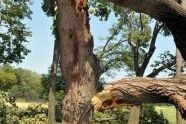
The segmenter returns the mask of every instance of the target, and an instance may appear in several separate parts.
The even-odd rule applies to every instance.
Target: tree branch
[[[115,37],[114,36],[118,34],[118,32],[119,31],[115,30],[114,31],[112,34],[107,40],[103,48],[102,53],[100,57],[101,58],[102,58],[106,50],[106,48],[111,40]]]
[[[151,77],[152,78],[156,76],[162,71],[165,69],[169,68],[176,64],[174,60],[173,62],[168,63],[165,65],[163,65],[157,69],[154,69],[153,72],[148,75],[147,76],[147,77]]]
[[[180,112],[185,119],[186,117],[186,79],[180,80],[182,79],[171,78],[165,79],[145,78],[127,78],[119,80],[113,82],[105,87],[103,91],[95,95],[92,99],[92,103],[97,110],[103,110],[115,107],[119,105],[125,105],[129,104],[134,105],[144,103],[171,103],[175,105],[176,107]]]
[[[163,26],[164,25],[159,25],[159,23],[157,20],[154,28],[152,37],[149,50],[145,55],[144,60],[140,69],[142,72],[140,73],[144,74],[144,72],[147,66],[148,65],[151,58],[156,48],[155,45],[156,40],[159,33],[159,32]]]
[[[117,42],[119,43],[114,44],[112,47],[107,50],[106,49],[106,48],[102,50],[102,54],[100,55],[99,59],[102,59],[104,55],[104,54],[108,53],[113,49],[117,47],[123,43],[124,42],[126,41],[121,39]],[[103,47],[105,47],[109,44],[106,45],[105,43],[106,46]],[[110,54],[106,55],[107,56]]]
[[[164,21],[163,22],[167,21],[168,16],[175,15],[186,16],[186,9],[182,6],[175,0],[105,0],[111,2],[116,5],[123,6],[121,7],[126,7],[137,12],[141,12],[151,16],[152,17],[160,21]],[[170,19],[169,21],[171,21]],[[171,15],[168,15],[169,14]]]

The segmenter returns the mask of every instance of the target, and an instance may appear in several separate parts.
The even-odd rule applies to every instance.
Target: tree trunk
[[[171,78],[173,79],[165,79],[145,78],[125,78],[127,79],[122,79],[114,82],[106,86],[103,91],[99,93],[92,98],[92,103],[96,109],[101,110],[99,111],[103,110],[121,105],[127,105],[125,104],[134,105],[144,103],[170,103],[174,104],[184,118],[186,119],[186,81],[184,78],[183,80],[177,79]]]
[[[140,106],[135,105],[135,106],[132,107],[130,111],[129,119],[128,120],[128,124],[139,124],[140,110]]]
[[[120,6],[125,7],[127,7],[137,12],[141,12],[149,15],[159,21],[164,23],[169,28],[172,33],[177,47],[180,51],[182,55],[182,57],[186,60],[186,19],[186,11],[185,7],[184,7],[175,0],[106,0]]]
[[[57,0],[58,12],[59,13],[58,20],[59,43],[60,51],[60,61],[61,69],[65,79],[66,83],[66,87],[65,96],[63,102],[63,109],[62,114],[63,112],[62,123],[65,124],[90,124],[92,119],[91,114],[92,114],[91,99],[95,94],[97,90],[97,84],[99,76],[99,64],[93,52],[93,39],[90,32],[88,12],[88,8],[86,5],[86,1],[78,0]]]
[[[49,96],[48,111],[48,116],[49,122],[50,124],[54,124],[56,123],[55,114],[55,90],[56,80],[56,76],[57,68],[59,60],[59,53],[58,42],[56,39],[54,46],[53,59],[51,69],[51,81],[49,89]]]
[[[177,48],[176,53],[176,78],[183,78],[183,73],[184,61],[179,50]],[[181,115],[178,109],[176,112],[176,114],[177,124],[186,124],[186,122],[184,119],[183,120]]]

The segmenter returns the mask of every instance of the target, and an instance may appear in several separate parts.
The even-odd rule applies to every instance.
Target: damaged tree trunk
[[[93,52],[93,38],[90,32],[88,11],[88,7],[86,5],[87,0],[57,0],[58,12],[58,28],[59,36],[60,58],[60,63],[62,72],[66,83],[66,87],[65,96],[63,100],[63,109],[62,114],[63,112],[62,123],[65,124],[90,124],[92,119],[91,118],[92,110],[91,103],[91,99],[95,94],[97,90],[97,84],[99,77],[99,64]]]
[[[180,112],[182,116],[182,117],[186,119],[186,80],[184,79],[178,79],[174,78],[170,79],[165,79],[145,78],[125,78],[127,79],[122,79],[114,82],[106,86],[103,91],[99,93],[92,98],[92,103],[96,109],[101,110],[99,111],[103,110],[118,106],[119,105],[124,105],[129,104],[134,105],[144,103],[171,103],[175,105],[176,107]]]

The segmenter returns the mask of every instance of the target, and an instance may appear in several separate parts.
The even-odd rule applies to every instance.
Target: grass
[[[47,108],[48,107],[48,103],[40,102],[31,101],[27,102],[25,100],[21,99],[17,99],[16,101],[16,105],[21,108],[27,108],[28,106],[35,105],[42,104],[42,106]]]
[[[156,111],[160,113],[162,111],[166,119],[168,119],[171,124],[176,124],[176,110],[174,106],[168,105],[156,105],[155,107]]]

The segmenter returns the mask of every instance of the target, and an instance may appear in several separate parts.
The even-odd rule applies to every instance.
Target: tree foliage
[[[163,112],[161,110],[160,114],[156,111],[155,110],[155,109],[154,105],[150,104],[143,104],[141,107],[142,112],[141,110],[140,122],[138,123],[143,124],[171,124],[164,116]]]
[[[11,63],[15,62],[18,63],[22,62],[22,60],[30,51],[25,47],[25,43],[28,42],[27,37],[31,37],[31,33],[28,28],[24,23],[25,18],[30,19],[32,18],[30,17],[32,13],[29,7],[29,0],[1,0],[0,5],[0,63]]]
[[[38,99],[40,95],[42,89],[41,82],[41,76],[38,74],[34,72],[32,72],[29,70],[24,69],[20,68],[16,69],[15,68],[16,78],[17,80],[16,85],[15,85],[8,91],[10,92],[17,98],[25,98],[27,100],[31,99],[32,100]]]
[[[128,106],[124,107],[119,107],[108,110],[106,110],[103,114],[102,112],[94,111],[93,120],[93,124],[123,124],[127,124],[128,120],[130,107]],[[155,109],[155,106],[151,104],[143,104],[140,109],[141,111],[140,120],[139,124],[169,124],[171,123],[167,120],[162,112],[158,113]]]
[[[0,89],[4,91],[6,91],[12,87],[12,86],[16,84],[17,81],[14,69],[10,66],[8,65],[4,65],[6,66],[0,66]]]
[[[110,71],[115,69],[117,70],[124,69],[131,73],[128,74],[134,74],[136,66],[134,63],[138,63],[136,68],[140,68],[143,64],[146,55],[150,46],[151,38],[152,38],[150,24],[152,22],[150,18],[148,16],[144,15],[137,14],[126,9],[122,11],[124,12],[120,12],[118,16],[118,20],[116,24],[114,24],[110,30],[110,32],[109,36],[105,38],[106,42],[105,45],[102,46],[95,49],[96,54],[97,54],[101,64],[102,69],[102,73],[106,72],[110,72]]]
[[[23,98],[30,99],[34,100],[39,98],[41,94],[42,90],[41,80],[41,76],[38,74],[29,70],[20,68],[15,69],[15,68],[9,65],[3,65],[1,66],[0,67],[0,85],[1,91],[9,92],[13,94],[16,98]]]
[[[150,78],[153,74],[158,75],[159,73],[160,72],[165,72],[165,73],[169,75],[167,76],[173,76],[175,75],[176,67],[175,68],[176,60],[175,55],[172,55],[169,51],[165,51],[165,52],[160,54],[158,57],[154,62],[154,63],[151,64],[151,67],[153,67],[153,69],[152,73],[147,76],[150,76]],[[156,73],[157,71],[158,73]]]

